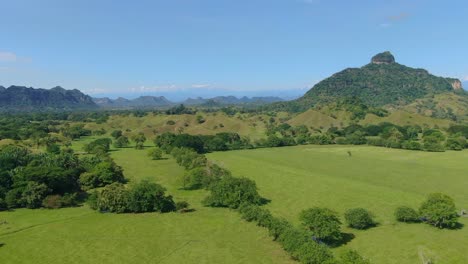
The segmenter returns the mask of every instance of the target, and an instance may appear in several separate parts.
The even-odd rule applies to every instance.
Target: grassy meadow
[[[355,249],[375,263],[420,263],[420,254],[434,258],[438,264],[468,263],[468,218],[461,218],[460,222],[466,226],[459,230],[440,230],[425,224],[409,224],[399,223],[394,220],[393,212],[398,206],[405,205],[417,208],[430,192],[443,192],[453,197],[459,209],[468,209],[468,179],[466,162],[468,158],[468,151],[458,152],[433,153],[362,146],[299,146],[294,147],[211,153],[208,158],[229,169],[237,177],[247,177],[256,181],[260,194],[273,201],[266,206],[274,215],[282,216],[299,225],[298,216],[301,210],[315,206],[329,207],[342,215],[346,209],[360,207],[368,209],[374,214],[379,225],[368,230],[360,231],[344,228],[344,233],[352,233],[355,237],[343,246],[333,250],[339,252],[348,248]]]
[[[10,212],[0,212],[0,263],[116,263],[288,263],[292,262],[287,254],[281,249],[280,245],[272,241],[266,230],[241,220],[236,212],[228,210],[202,207],[200,201],[206,196],[206,191],[179,191],[178,179],[184,171],[171,159],[153,161],[146,157],[146,151],[128,148],[112,151],[112,155],[116,162],[123,167],[126,177],[133,181],[141,179],[149,179],[164,185],[176,201],[187,200],[196,211],[191,213],[172,213],[162,214],[156,213],[134,214],[104,214],[93,211],[86,206],[54,210],[46,209],[20,209]],[[84,141],[78,141],[75,147],[79,150]]]
[[[417,208],[428,193],[443,192],[453,197],[459,209],[468,208],[468,179],[466,172],[467,151],[457,152],[434,153],[361,146],[309,146],[290,147],[209,153],[209,159],[231,170],[234,176],[251,178],[256,181],[260,194],[272,201],[265,206],[276,216],[283,216],[298,226],[298,215],[301,210],[314,206],[328,207],[342,214],[347,208],[364,207],[375,213],[379,226],[363,231],[352,230],[343,226],[343,230],[350,238],[345,245],[332,249],[337,253],[354,248],[374,263],[420,263],[420,254],[434,258],[437,264],[468,263],[468,252],[466,248],[468,241],[468,218],[459,219],[466,226],[458,230],[440,230],[424,224],[406,224],[395,222],[393,215],[394,209],[402,204]],[[0,263],[240,263],[293,263],[287,253],[268,236],[267,230],[242,220],[237,212],[228,209],[202,207],[201,200],[207,195],[206,191],[185,191],[180,189],[180,178],[184,171],[169,155],[164,160],[152,161],[146,154],[146,150],[125,149],[111,150],[111,155],[118,164],[123,167],[125,176],[132,181],[148,179],[164,186],[176,201],[187,200],[196,211],[191,213],[104,214],[93,211],[86,206],[54,210],[44,209],[20,209],[9,212],[0,212]],[[80,151],[83,145],[96,137],[88,137],[73,143],[73,149]]]

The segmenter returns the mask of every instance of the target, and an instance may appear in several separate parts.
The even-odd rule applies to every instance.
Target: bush
[[[165,188],[158,184],[145,181],[140,182],[130,186],[128,190],[127,199],[127,205],[126,207],[127,211],[136,213],[149,212],[167,212],[176,210],[175,204],[171,196],[165,196]]]
[[[308,231],[297,229],[293,227],[288,227],[290,228],[287,228],[279,235],[278,240],[282,245],[282,246],[285,250],[286,251],[295,257],[297,256],[296,252],[305,244],[309,242],[311,242],[311,235]]]
[[[148,156],[152,158],[154,160],[160,160],[162,159],[163,151],[159,148],[153,148],[148,151]]]
[[[434,193],[429,195],[427,199],[421,206],[419,210],[421,216],[423,220],[432,225],[441,228],[455,228],[457,225],[457,220],[458,216],[453,199],[445,194],[438,193]]]
[[[128,193],[123,184],[119,183],[115,183],[108,185],[102,189],[98,196],[97,203],[97,209],[102,212],[106,212],[123,213],[127,210],[128,198]]]
[[[341,223],[337,214],[337,213],[327,208],[321,208],[316,207],[305,210],[303,210],[300,215],[300,219],[304,225],[311,231],[313,236],[317,239],[330,242],[333,241],[337,241],[342,239],[340,228]]]
[[[218,181],[214,182],[209,188],[211,192],[209,196],[203,201],[206,206],[219,207],[227,207],[235,209],[239,207],[243,203],[257,204],[258,205],[263,202],[263,198],[258,194],[257,189],[255,182],[249,179],[245,178],[238,178],[227,176],[222,178]]]
[[[349,250],[347,251],[341,255],[341,261],[338,263],[343,264],[370,264],[370,261],[366,259],[359,255],[357,251],[353,250]]]
[[[66,194],[62,196],[60,195],[50,195],[45,198],[42,202],[43,207],[51,209],[56,209],[66,207],[70,207],[78,205],[78,198],[76,193],[72,193],[74,194]]]
[[[309,241],[309,242],[302,244],[299,248],[293,255],[296,258],[302,263],[311,264],[331,264],[336,263],[333,255],[331,251],[327,246],[313,241]]]
[[[417,212],[412,208],[405,206],[401,206],[403,207],[399,207],[396,209],[394,214],[397,221],[402,222],[418,222],[419,220],[419,216]]]
[[[183,211],[187,210],[190,206],[188,202],[184,201],[180,201],[175,204],[175,210],[178,211]]]
[[[46,196],[49,191],[48,187],[44,184],[40,184],[36,182],[30,181],[26,186],[22,194],[22,195],[21,199],[26,207],[32,209],[41,207],[42,203],[42,201]]]
[[[405,141],[402,145],[402,146],[404,149],[413,150],[422,150],[423,148],[421,144],[418,141],[410,140],[409,141]]]
[[[351,227],[357,229],[366,229],[375,225],[375,223],[372,216],[370,212],[369,213],[366,209],[360,208],[356,208],[354,209],[350,209],[346,211],[345,215],[345,219],[349,227]]]
[[[123,148],[128,146],[130,142],[129,143],[129,139],[125,136],[121,136],[119,137],[114,141],[113,146],[116,148]]]

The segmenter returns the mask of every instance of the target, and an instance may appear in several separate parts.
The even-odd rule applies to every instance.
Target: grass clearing
[[[243,221],[236,212],[225,209],[201,207],[200,201],[206,196],[206,191],[183,191],[178,189],[177,179],[184,171],[172,159],[153,161],[146,155],[146,151],[127,148],[111,152],[112,156],[124,169],[125,175],[132,181],[148,178],[162,184],[175,199],[188,201],[196,211],[184,214],[175,213],[161,214],[156,213],[134,214],[102,214],[91,210],[87,206],[54,210],[40,209],[35,210],[21,209],[10,212],[0,212],[0,222],[4,220],[8,223],[0,225],[0,263],[137,263],[292,263],[288,255],[268,235],[267,230]]]
[[[369,230],[359,231],[344,228],[344,232],[352,233],[356,236],[344,246],[334,250],[340,252],[347,248],[357,249],[362,255],[369,257],[375,263],[418,263],[420,252],[434,256],[436,263],[468,263],[468,252],[466,248],[468,241],[468,218],[461,218],[460,222],[466,226],[460,230],[440,230],[424,224],[403,224],[395,221],[393,214],[396,207],[406,205],[417,208],[430,192],[443,192],[453,197],[459,209],[468,207],[466,164],[468,157],[468,151],[437,153],[419,152],[362,146],[298,146],[285,148],[263,149],[211,153],[208,157],[232,171],[233,175],[239,177],[243,176],[255,180],[261,194],[272,201],[267,207],[277,216],[282,216],[297,224],[300,211],[313,206],[329,207],[342,215],[347,208],[364,207],[375,214],[379,225]],[[351,151],[352,157],[348,156],[347,151]]]

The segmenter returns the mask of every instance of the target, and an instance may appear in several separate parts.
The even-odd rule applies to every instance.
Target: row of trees
[[[203,201],[204,206],[219,207],[225,207],[238,210],[242,217],[248,221],[255,221],[260,226],[267,228],[274,240],[279,242],[290,255],[302,263],[319,264],[327,263],[356,264],[366,264],[370,262],[354,251],[349,251],[342,255],[340,259],[335,258],[328,245],[316,238],[327,233],[328,238],[340,239],[341,233],[339,229],[340,222],[335,222],[339,235],[326,232],[333,229],[334,212],[327,211],[322,216],[320,211],[318,216],[314,211],[305,211],[301,217],[309,226],[309,230],[297,228],[284,219],[275,217],[266,209],[259,206],[268,202],[258,192],[255,182],[249,179],[233,177],[229,171],[209,162],[203,154],[197,153],[194,149],[186,148],[173,148],[171,152],[179,165],[183,166],[186,170],[183,180],[183,188],[188,190],[206,188],[210,193]],[[358,228],[364,228],[375,223],[370,215],[362,215],[360,209],[356,209],[347,212],[346,218],[350,226]],[[313,227],[314,218],[321,220],[324,216],[327,226],[322,226],[320,231]],[[330,219],[325,215],[331,212]]]
[[[214,151],[219,151],[252,148],[252,146],[249,139],[238,135],[237,133],[233,133],[225,132],[214,135],[201,135],[177,134],[167,132],[156,137],[154,141],[155,145],[167,152],[170,153],[173,148],[189,148],[194,150],[199,153],[204,153]]]

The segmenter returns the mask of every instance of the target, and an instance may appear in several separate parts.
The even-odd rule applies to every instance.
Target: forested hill
[[[294,101],[278,105],[286,108],[304,110],[318,103],[328,103],[349,97],[357,97],[365,104],[369,106],[378,107],[386,105],[406,105],[416,100],[427,96],[449,92],[458,92],[463,93],[462,84],[459,79],[439,77],[430,74],[427,70],[408,67],[397,63],[393,55],[388,51],[376,55],[372,58],[370,63],[360,68],[349,68],[335,74],[317,84],[302,97]]]
[[[39,111],[62,110],[89,109],[96,109],[97,105],[93,102],[91,97],[82,93],[78,90],[66,90],[60,87],[56,87],[51,89],[37,89],[20,86],[11,86],[8,88],[0,87],[0,111]]]

